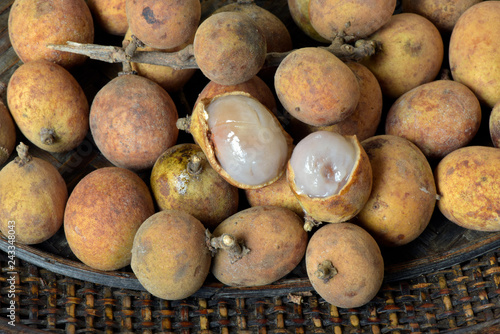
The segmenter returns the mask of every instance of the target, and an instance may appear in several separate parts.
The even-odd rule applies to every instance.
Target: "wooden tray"
[[[383,249],[386,270],[385,281],[392,282],[412,278],[476,258],[500,247],[500,233],[486,233],[466,230],[450,222],[436,209],[429,226],[419,238],[410,244],[397,248]],[[16,245],[16,257],[56,273],[93,283],[101,284],[112,287],[136,290],[144,290],[128,266],[121,271],[107,272],[92,269],[79,262],[71,252],[64,238],[64,233],[61,229],[54,237],[43,243],[33,246]],[[52,163],[58,168],[71,191],[81,178],[97,168],[111,165],[102,155],[95,145],[89,132],[83,143],[73,151],[62,154],[50,154],[31,145],[31,153]],[[227,296],[270,296],[281,295],[287,291],[299,292],[312,290],[302,262],[290,275],[272,285],[255,288],[232,288],[226,287],[209,277],[206,284],[194,296],[216,298]],[[120,69],[119,65],[88,60],[84,65],[71,71],[81,85],[90,101],[104,84],[114,77]],[[13,1],[1,0],[0,5],[0,81],[6,84],[12,74],[21,64],[10,44],[7,28],[8,13]],[[296,48],[314,44],[294,25],[284,1],[256,1],[256,3],[276,14],[289,28]],[[187,85],[190,89],[172,95],[181,117],[190,111],[199,91],[209,81],[198,71]],[[480,132],[471,144],[491,145],[486,117],[484,117]],[[121,39],[109,36],[96,35],[96,44],[121,45]],[[0,249],[6,252],[9,245],[4,236],[0,240]],[[202,1],[206,12],[215,6],[213,1]],[[180,133],[179,141],[191,142],[192,138],[188,135]],[[139,175],[148,183],[149,176],[147,171]],[[393,101],[384,101],[386,110]],[[18,131],[18,142],[25,139]],[[242,199],[241,207],[247,207],[246,203]],[[2,98],[6,104],[4,91]],[[244,200],[244,192],[240,197]]]

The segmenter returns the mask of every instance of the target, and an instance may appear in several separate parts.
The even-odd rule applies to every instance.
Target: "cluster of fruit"
[[[51,153],[74,150],[89,132],[99,150],[115,167],[100,168],[83,177],[69,195],[63,178],[50,163],[30,156],[23,142],[17,148],[19,156],[0,170],[0,229],[6,234],[8,221],[16,220],[16,242],[36,245],[52,236],[63,226],[70,249],[85,265],[102,270],[117,270],[130,264],[140,283],[153,295],[170,300],[187,298],[202,286],[210,272],[223,283],[234,287],[267,285],[289,274],[305,258],[307,273],[315,290],[327,301],[339,307],[359,307],[373,298],[382,284],[385,264],[379,247],[397,247],[415,240],[428,225],[436,205],[448,219],[466,228],[500,232],[500,1],[457,0],[446,6],[439,1],[402,1],[403,13],[395,14],[396,0],[288,0],[288,9],[298,27],[319,45],[294,49],[287,28],[274,14],[247,0],[220,7],[203,20],[200,0],[166,1],[142,0],[15,0],[9,16],[9,34],[13,47],[23,63],[13,74],[7,86],[7,106],[0,108],[0,157],[3,165],[16,145],[15,125],[32,144]],[[47,44],[94,43],[94,22],[106,33],[122,36],[125,52],[160,52],[178,56],[177,67],[125,62],[124,67],[130,69],[100,88],[90,104],[70,71],[87,60],[86,55],[49,48]],[[198,67],[210,81],[199,94],[191,114],[179,119],[177,107],[168,92],[179,90],[189,81]],[[468,146],[478,132],[486,110],[491,111],[489,126],[492,146]],[[446,60],[450,62],[451,79],[437,78]],[[179,129],[191,133],[194,143],[179,142]],[[150,171],[150,186],[137,175],[137,171]],[[239,195],[244,193],[251,207],[240,209]],[[265,68],[272,57],[281,59],[275,68]],[[385,119],[385,134],[376,135],[381,120]],[[387,113],[383,116],[383,101],[393,101]],[[272,88],[261,77],[272,77]],[[286,110],[285,123],[279,109]],[[445,42],[450,42],[445,59]]]

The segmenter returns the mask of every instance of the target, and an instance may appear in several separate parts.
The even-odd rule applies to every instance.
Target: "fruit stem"
[[[223,250],[228,252],[229,254],[231,264],[239,260],[251,251],[242,242],[238,242],[234,236],[228,233],[224,233],[218,237],[214,237],[207,228],[206,233],[206,242],[213,256],[219,250]]]
[[[40,131],[39,135],[40,135],[41,142],[46,145],[53,145],[55,141],[55,131],[54,129],[50,129],[43,127]]]
[[[318,226],[322,224],[322,222],[320,221],[318,221],[313,218],[308,214],[306,212],[304,219],[304,223],[303,227],[306,232],[310,232],[315,226]]]
[[[20,142],[20,143],[16,148],[17,154],[18,152],[18,157],[16,157],[14,161],[21,167],[23,166],[30,161],[31,161],[32,157],[28,152],[29,147],[22,142]]]
[[[202,159],[197,155],[193,155],[190,160],[187,164],[187,170],[190,175],[197,175],[201,173],[202,169]]]
[[[182,131],[184,131],[188,133],[191,131],[189,131],[190,125],[190,117],[189,115],[184,118],[179,118],[176,123],[177,128]]]
[[[325,284],[338,273],[337,269],[333,266],[332,262],[328,260],[324,260],[324,261],[318,264],[318,267],[314,274],[317,278],[322,279]]]

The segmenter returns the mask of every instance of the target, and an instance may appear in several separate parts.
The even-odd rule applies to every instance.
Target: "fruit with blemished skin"
[[[3,102],[0,105],[0,166],[4,164],[8,159],[15,147],[16,141],[16,128],[12,118],[9,111]]]
[[[500,100],[493,108],[490,114],[489,122],[489,126],[490,136],[495,147],[500,148]]]

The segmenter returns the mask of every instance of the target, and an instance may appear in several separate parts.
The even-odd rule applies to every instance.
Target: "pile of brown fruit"
[[[76,257],[90,267],[108,272],[130,266],[143,287],[157,297],[172,300],[187,298],[202,286],[210,273],[225,285],[243,287],[268,285],[288,275],[304,259],[312,287],[328,302],[339,307],[360,307],[372,299],[380,289],[384,275],[384,261],[379,247],[397,247],[415,240],[428,225],[436,206],[451,222],[479,231],[500,231],[500,1],[461,0],[449,1],[403,0],[398,11],[395,0],[287,0],[289,13],[310,44],[294,49],[291,34],[277,16],[250,0],[240,0],[224,5],[206,1],[110,0],[15,0],[7,24],[13,48],[23,63],[13,74],[7,86],[7,106],[0,105],[0,229],[7,236],[9,221],[16,221],[16,242],[34,245],[52,237],[62,226],[68,243]],[[102,155],[114,166],[91,171],[69,193],[59,171],[49,163],[29,155],[30,144],[52,153],[74,151],[89,132]],[[123,63],[123,72],[102,86],[90,102],[71,72],[89,58]],[[184,118],[170,94],[188,89],[198,68],[208,81]],[[123,37],[122,47],[93,45],[95,32]],[[491,142],[483,146],[469,145],[488,116]],[[18,157],[6,164],[16,144],[16,126],[26,140],[17,146]],[[182,141],[180,131],[186,131],[192,140]],[[449,77],[441,76],[449,64]],[[138,173],[150,175],[146,183]]]

